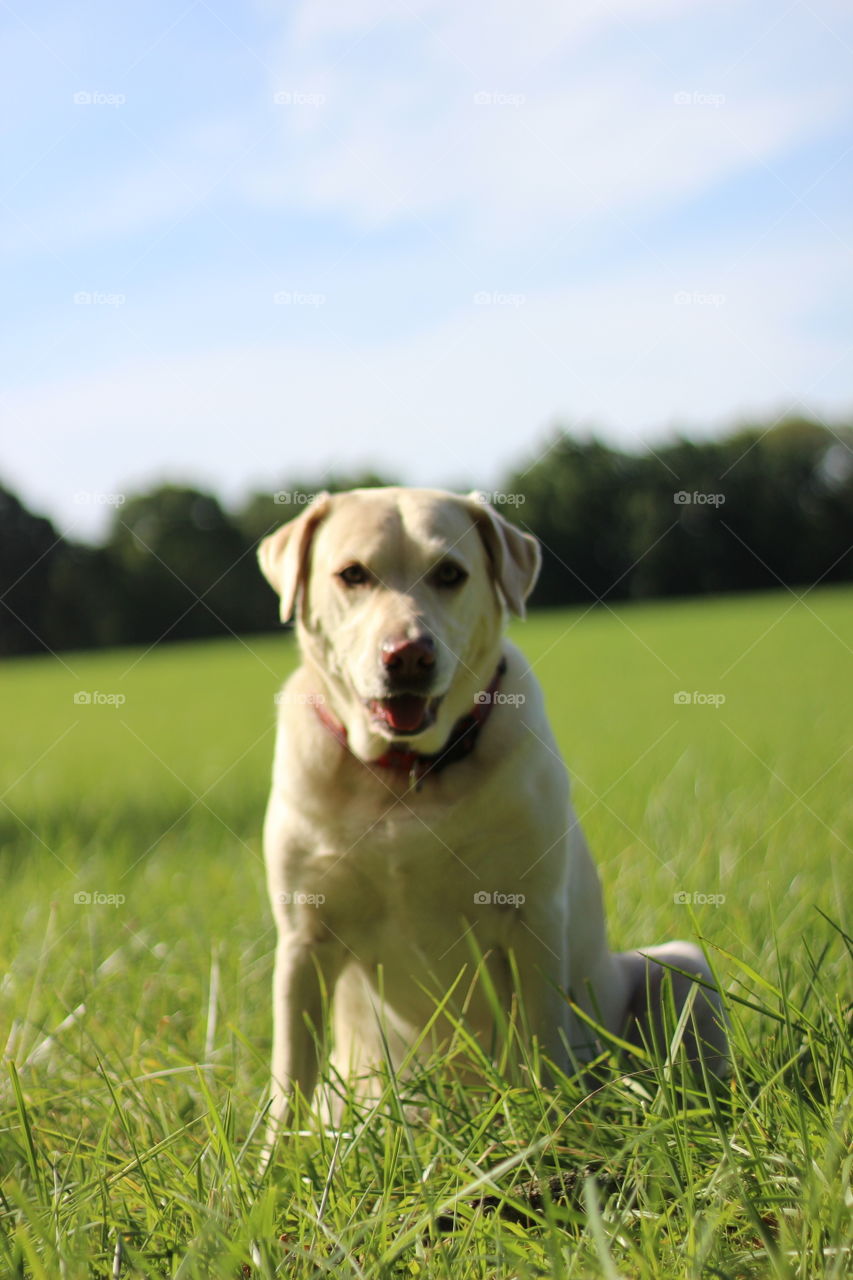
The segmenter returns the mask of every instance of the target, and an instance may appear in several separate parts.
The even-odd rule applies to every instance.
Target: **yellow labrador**
[[[521,615],[541,564],[538,544],[478,498],[422,489],[387,488],[318,496],[305,512],[265,539],[258,550],[262,571],[280,596],[282,620],[296,615],[302,664],[279,693],[279,725],[264,841],[270,895],[278,932],[274,981],[273,1124],[285,1122],[295,1092],[311,1098],[317,1079],[324,992],[333,1000],[333,1067],[345,1077],[369,1075],[388,1051],[398,1065],[476,953],[487,958],[492,985],[507,1012],[513,999],[512,954],[530,1027],[548,1058],[563,1068],[590,1055],[590,1031],[572,1012],[566,994],[610,1030],[621,1034],[633,1017],[647,1016],[664,971],[654,958],[711,981],[702,951],[687,942],[615,955],[608,948],[599,879],[569,799],[569,781],[546,717],[540,689],[524,658],[502,635],[507,611]],[[715,1070],[725,1061],[726,1043],[716,999],[700,991],[693,1020]],[[466,1023],[488,1048],[494,1041],[494,1014],[481,982],[463,986]],[[683,1003],[692,982],[672,975],[676,1003]]]

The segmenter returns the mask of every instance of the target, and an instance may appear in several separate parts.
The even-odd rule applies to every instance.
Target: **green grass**
[[[575,800],[602,870],[614,946],[636,945],[678,936],[702,936],[724,982],[732,1020],[734,1075],[724,1094],[704,1093],[640,1052],[629,1065],[634,1078],[602,1064],[597,1083],[565,1079],[549,1093],[509,1085],[483,1060],[478,1088],[457,1084],[453,1061],[475,1055],[461,1028],[449,1055],[424,1067],[417,1083],[431,1118],[414,1120],[404,1105],[415,1087],[392,1080],[372,1113],[353,1103],[343,1138],[317,1132],[286,1143],[266,1175],[258,1173],[259,1123],[267,1071],[273,932],[264,889],[259,835],[272,755],[272,693],[296,659],[288,636],[9,662],[1,668],[3,754],[0,1043],[7,1045],[0,1090],[0,1275],[77,1278],[110,1275],[120,1240],[122,1276],[236,1277],[433,1277],[813,1277],[851,1274],[851,998],[849,905],[853,883],[851,769],[853,593],[811,592],[802,604],[785,595],[538,615],[513,630],[545,686],[551,718],[575,780]],[[530,1207],[524,1185],[560,1173],[575,1181],[568,1194]],[[678,690],[726,696],[723,705],[673,703]],[[79,690],[124,696],[124,705],[73,703]],[[120,904],[74,902],[80,892],[122,897]],[[676,892],[725,899],[682,905]]]

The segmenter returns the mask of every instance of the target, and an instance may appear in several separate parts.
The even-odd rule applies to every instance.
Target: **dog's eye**
[[[453,587],[461,584],[468,576],[464,569],[453,561],[445,561],[438,566],[433,575],[434,584],[441,587]]]
[[[353,563],[341,570],[337,575],[346,586],[351,587],[363,585],[367,583],[369,579],[369,575],[367,569],[361,564],[357,563]]]

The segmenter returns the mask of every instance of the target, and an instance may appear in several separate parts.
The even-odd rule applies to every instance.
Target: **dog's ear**
[[[283,622],[288,620],[293,614],[298,591],[304,583],[311,541],[317,525],[327,512],[330,504],[330,495],[325,491],[317,494],[302,514],[285,524],[274,533],[263,539],[258,548],[258,559],[261,570],[280,597],[280,615]]]
[[[522,531],[508,521],[493,508],[484,494],[474,491],[466,499],[479,531],[492,566],[495,580],[509,609],[518,616],[524,617],[526,601],[536,582],[541,567],[541,553],[537,538]]]

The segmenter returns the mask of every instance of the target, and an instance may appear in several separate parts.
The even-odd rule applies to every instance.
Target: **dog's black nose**
[[[386,672],[391,673],[398,679],[422,676],[435,665],[435,642],[430,635],[424,634],[413,639],[406,638],[386,640],[381,647],[382,662]]]

